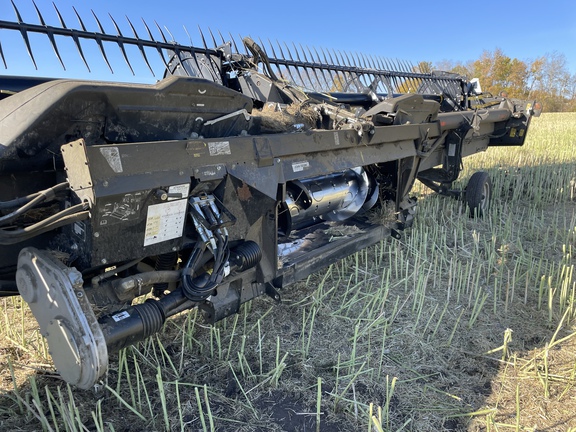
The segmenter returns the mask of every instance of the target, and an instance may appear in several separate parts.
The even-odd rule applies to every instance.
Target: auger
[[[6,70],[11,65],[1,46],[2,37],[10,32],[20,33],[34,67],[38,66],[29,34],[45,34],[61,67],[66,68],[57,41],[70,38],[89,73],[93,58],[86,58],[86,44],[95,44],[110,72],[115,58],[123,60],[134,74],[133,53],[138,52],[151,75],[164,77],[155,84],[123,84],[100,81],[2,76],[0,85],[0,295],[20,295],[28,303],[47,341],[57,370],[67,382],[87,390],[106,374],[109,354],[158,332],[169,317],[199,307],[209,323],[237,313],[242,304],[265,294],[280,302],[280,289],[344,257],[401,232],[412,223],[418,202],[410,195],[416,179],[439,193],[467,201],[470,216],[481,216],[490,210],[491,184],[487,173],[474,173],[464,191],[451,187],[461,172],[464,158],[493,146],[523,146],[532,116],[540,115],[540,103],[482,94],[478,82],[452,73],[424,70],[407,63],[351,52],[243,38],[237,40],[209,31],[210,48],[201,30],[201,47],[176,43],[168,30],[142,22],[144,39],[127,18],[132,37],[124,35],[116,20],[110,16],[116,34],[106,33],[100,19],[93,13],[96,31],[89,30],[75,9],[79,28],[70,28],[55,7],[59,26],[48,25],[35,3],[39,24],[25,23],[13,1],[16,21],[0,21],[0,56]],[[159,55],[164,70],[155,70],[149,56]],[[330,234],[334,226],[347,234],[337,238]],[[119,49],[120,56],[110,55],[110,49]]]

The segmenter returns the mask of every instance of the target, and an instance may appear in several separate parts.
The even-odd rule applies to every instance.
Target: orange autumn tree
[[[454,72],[472,78],[479,78],[484,92],[496,95],[503,91],[511,97],[523,99],[536,99],[542,103],[546,111],[576,111],[576,74],[570,74],[565,55],[557,52],[549,53],[532,60],[521,60],[507,56],[500,48],[493,51],[484,51],[478,59],[467,63],[445,60],[434,65],[435,69]]]

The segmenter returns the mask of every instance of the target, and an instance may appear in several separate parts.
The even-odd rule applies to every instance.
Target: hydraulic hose
[[[9,205],[19,202],[19,200],[25,201],[24,205],[6,215],[0,217],[0,226],[4,226],[12,222],[29,210],[45,201],[50,201],[54,199],[57,192],[68,188],[69,184],[64,182],[47,189],[23,198],[1,203],[6,208],[10,208]]]
[[[4,228],[0,229],[0,245],[6,245],[15,244],[63,226],[82,220],[88,219],[90,215],[89,211],[84,211],[87,205],[82,203],[63,210],[41,221],[27,227],[19,229],[9,230]]]

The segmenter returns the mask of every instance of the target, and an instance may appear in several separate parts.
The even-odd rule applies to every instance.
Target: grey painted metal
[[[16,277],[18,288],[23,298],[28,304],[49,344],[54,364],[64,380],[82,389],[89,389],[105,374],[108,364],[108,353],[105,340],[92,308],[85,295],[82,276],[76,269],[67,267],[49,252],[25,247],[20,254],[18,271]]]

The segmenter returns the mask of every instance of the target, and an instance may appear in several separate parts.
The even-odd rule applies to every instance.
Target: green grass
[[[416,221],[399,242],[391,239],[351,256],[283,291],[283,303],[276,307],[264,297],[242,307],[242,312],[210,327],[205,325],[196,311],[170,319],[161,335],[123,351],[113,359],[107,381],[93,392],[75,391],[51,376],[47,347],[19,299],[2,299],[5,312],[0,330],[1,376],[0,429],[49,431],[192,430],[208,431],[341,430],[349,431],[538,430],[576,427],[574,393],[576,381],[575,277],[576,221],[576,114],[546,114],[534,119],[526,146],[515,148],[494,148],[466,160],[461,185],[478,169],[489,171],[494,187],[493,207],[482,220],[469,219],[461,203],[432,194],[418,186],[419,207]]]

